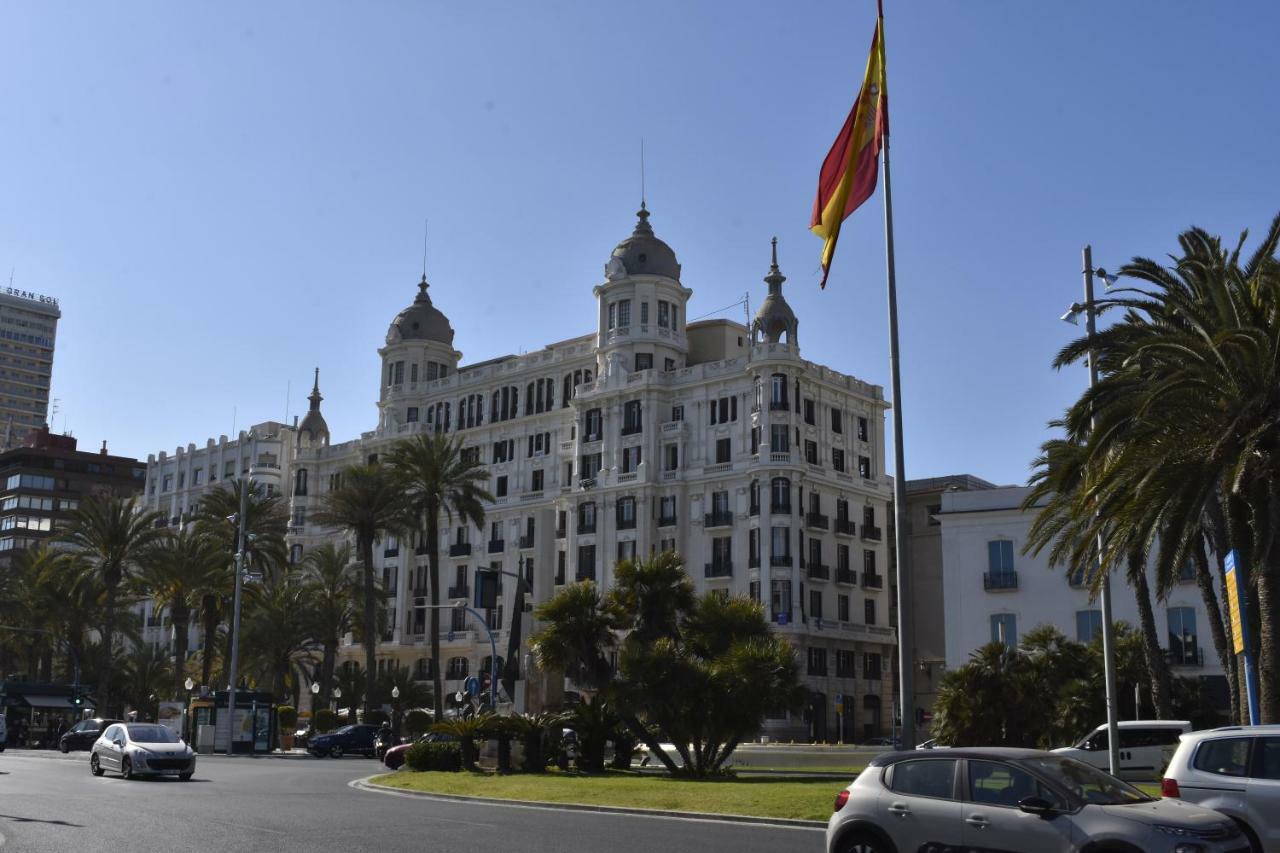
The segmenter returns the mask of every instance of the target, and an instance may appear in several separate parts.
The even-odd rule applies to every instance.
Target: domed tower
[[[384,427],[417,420],[418,399],[428,383],[453,374],[462,355],[453,348],[454,331],[445,315],[434,306],[428,293],[429,285],[424,274],[418,285],[418,293],[411,305],[399,313],[390,324],[384,346],[378,350],[382,361],[379,406],[381,415],[380,422]]]
[[[782,293],[782,285],[786,278],[780,271],[777,258],[777,237],[772,239],[772,261],[769,273],[762,279],[769,285],[769,290],[752,324],[752,335],[754,343],[781,343],[785,335],[785,343],[798,352],[798,320]]]
[[[672,248],[656,236],[648,221],[650,214],[642,201],[634,233],[617,245],[605,267],[605,282],[592,290],[598,301],[598,373],[603,376],[613,371],[629,372],[652,368],[663,370],[684,367],[688,349],[685,308],[692,291],[680,284],[681,267]]]
[[[323,399],[318,387],[318,379],[319,367],[315,371],[315,380],[312,391],[309,396],[310,406],[309,410],[302,420],[297,431],[297,444],[300,449],[319,448],[328,447],[330,440],[330,433],[326,422],[320,410],[320,404]]]

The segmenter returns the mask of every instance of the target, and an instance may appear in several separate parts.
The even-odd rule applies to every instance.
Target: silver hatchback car
[[[974,850],[1022,851],[1030,853],[1249,853],[1250,845],[1233,821],[1212,810],[1173,800],[1156,799],[1100,770],[1073,759],[1038,750],[995,748],[959,748],[925,755],[917,751],[889,753],[876,757],[854,783],[837,796],[827,830],[827,853],[915,853],[919,851]]]
[[[90,757],[90,769],[93,776],[101,776],[107,770],[115,771],[126,779],[142,776],[173,776],[187,782],[194,773],[196,761],[194,751],[168,727],[153,723],[117,723],[108,727],[93,745]]]

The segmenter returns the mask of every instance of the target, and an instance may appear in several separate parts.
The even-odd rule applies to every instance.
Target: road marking
[[[826,832],[826,826],[801,826],[778,823],[736,821],[711,817],[694,817],[614,811],[598,811],[588,808],[572,808],[573,803],[562,806],[515,802],[503,800],[478,798],[460,799],[444,796],[434,796],[428,793],[391,790],[365,784],[370,777],[349,781],[348,786],[366,792],[390,796],[455,804],[561,812],[567,811],[585,815],[679,821],[745,827],[757,827],[817,832]],[[473,824],[479,826],[495,826],[492,824]],[[449,821],[459,823],[468,823],[464,821]]]

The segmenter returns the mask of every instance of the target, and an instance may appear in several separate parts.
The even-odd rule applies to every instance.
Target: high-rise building
[[[57,299],[9,287],[0,289],[0,450],[18,445],[29,431],[41,428],[47,421],[57,323],[61,315]]]
[[[483,530],[441,518],[441,601],[431,601],[425,545],[415,536],[378,542],[374,551],[385,617],[376,666],[409,668],[421,681],[430,679],[430,606],[475,598],[477,572],[494,568],[526,577],[532,591],[520,602],[509,576],[494,607],[480,621],[457,609],[441,612],[441,666],[449,694],[491,667],[487,625],[497,636],[499,658],[507,656],[512,607],[532,608],[576,580],[591,579],[608,591],[617,561],[672,550],[681,555],[698,591],[759,600],[775,630],[794,645],[809,698],[804,710],[768,720],[764,733],[775,737],[858,740],[887,733],[892,719],[896,633],[889,620],[885,527],[891,494],[884,468],[886,402],[880,387],[801,358],[797,318],[784,297],[776,252],[764,280],[769,289],[751,326],[723,319],[688,322],[689,297],[674,250],[655,235],[643,206],[632,234],[614,248],[593,291],[595,330],[528,353],[464,364],[449,319],[434,305],[424,277],[412,302],[391,323],[382,347],[377,426],[354,439],[335,444],[322,414],[318,377],[308,413],[298,426],[265,425],[249,436],[149,458],[147,504],[180,523],[215,475],[226,477],[268,462],[266,484],[291,489],[290,558],[295,561],[338,534],[311,521],[317,507],[350,465],[383,458],[397,441],[423,433],[449,433],[488,469],[489,504]],[[559,688],[529,670],[523,645],[515,702],[523,710],[554,700]],[[350,634],[340,658],[350,667],[364,658]],[[520,640],[527,640],[533,616],[527,614]]]

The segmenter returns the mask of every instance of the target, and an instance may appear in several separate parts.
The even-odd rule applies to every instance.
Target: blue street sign
[[[455,634],[452,630],[447,633],[447,641],[452,642],[455,640]]]
[[[782,625],[787,625],[789,620],[789,614],[785,613],[776,613],[776,620],[777,624]]]
[[[466,678],[465,685],[465,689],[468,694],[473,696],[479,694],[479,680],[474,676]]]

